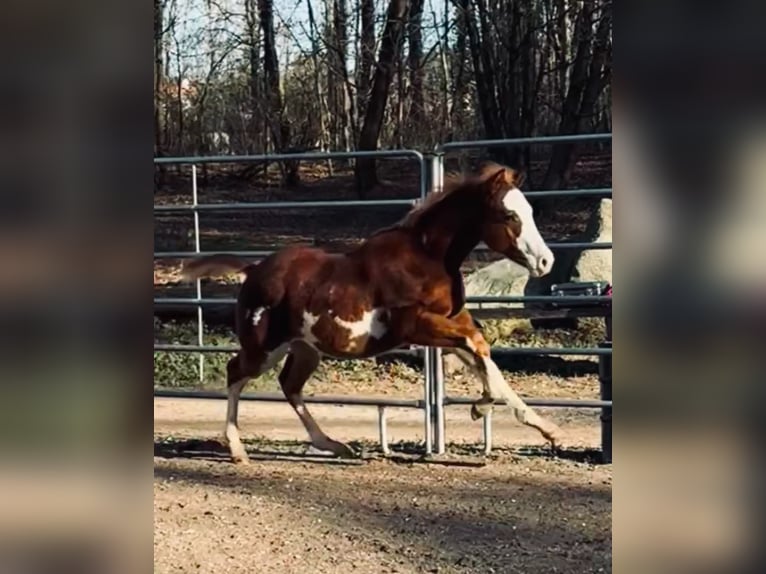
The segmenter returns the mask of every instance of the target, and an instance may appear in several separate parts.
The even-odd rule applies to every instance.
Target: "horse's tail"
[[[226,276],[246,272],[246,270],[252,263],[238,256],[226,254],[215,254],[195,258],[187,260],[183,264],[181,272],[182,278],[187,281],[191,281],[205,277],[215,277]]]

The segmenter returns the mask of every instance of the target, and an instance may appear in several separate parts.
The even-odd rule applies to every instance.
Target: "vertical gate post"
[[[423,347],[424,399],[425,439],[425,455],[429,456],[433,454],[434,439],[434,420],[435,414],[434,409],[435,405],[434,396],[434,386],[436,383],[434,379],[434,358],[431,347]],[[432,166],[429,158],[421,157],[420,162],[420,196],[421,202],[426,197],[432,184]]]
[[[192,163],[192,198],[194,210],[193,216],[194,224],[194,245],[195,253],[199,254],[201,252],[200,243],[200,229],[198,205],[197,165]],[[202,304],[198,304],[197,309],[197,342],[199,346],[203,346],[204,342],[203,331],[204,329]],[[198,363],[199,383],[204,383],[204,353],[198,353]],[[202,298],[201,281],[198,277],[196,281],[196,296],[199,301]]]
[[[601,438],[602,462],[606,464],[612,463],[612,406],[602,408],[600,420],[601,420]],[[612,354],[599,355],[599,369],[600,399],[606,401],[612,401]],[[611,320],[609,320],[608,334],[609,340],[599,344],[599,347],[612,350],[611,331]]]
[[[445,424],[445,391],[442,350],[437,348],[427,350],[431,353],[432,385],[432,407],[435,447],[435,452],[440,455],[445,453],[446,449]],[[429,164],[429,193],[438,193],[442,191],[443,185],[444,156],[440,151],[428,156]]]

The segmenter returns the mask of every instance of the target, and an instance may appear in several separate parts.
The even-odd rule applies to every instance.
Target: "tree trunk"
[[[311,0],[307,0],[307,4],[310,30],[311,37],[314,87],[314,95],[317,99],[319,128],[319,143],[321,151],[328,151],[331,147],[331,143],[327,132],[326,113],[326,98],[322,88],[320,61],[319,34],[315,19]],[[329,176],[333,176],[333,164],[330,158],[327,161]]]
[[[609,60],[611,29],[611,2],[604,3],[600,21],[594,40],[593,27],[593,20],[596,10],[593,0],[586,0],[578,17],[575,34],[577,48],[568,83],[569,87],[564,101],[559,129],[560,134],[564,135],[581,132],[585,120],[593,117],[595,104],[610,78]],[[555,146],[543,184],[544,189],[558,189],[566,185],[569,180],[576,157],[575,152],[575,143]],[[549,201],[539,202],[540,211],[550,210],[553,206]]]
[[[579,115],[583,94],[588,78],[591,51],[592,29],[590,24],[593,14],[593,0],[586,0],[578,16],[576,33],[577,43],[577,49],[568,82],[569,87],[562,108],[562,113],[558,132],[562,135],[569,135],[577,132],[579,121]],[[543,189],[559,189],[568,179],[573,157],[574,144],[561,144],[553,147],[551,158],[543,183]],[[540,207],[543,211],[550,206],[550,202],[541,202]]]
[[[409,46],[408,59],[411,102],[409,117],[412,125],[419,126],[424,116],[423,71],[422,65],[423,53],[422,30],[422,19],[424,0],[412,0],[408,22],[408,42]]]
[[[591,129],[592,121],[596,111],[595,107],[598,100],[611,78],[611,68],[609,64],[609,54],[611,50],[610,35],[612,21],[611,6],[611,1],[604,4],[592,50],[593,53],[588,72],[588,77],[580,106],[578,132],[583,132]]]
[[[477,28],[476,17],[473,11],[471,0],[461,0],[461,4],[466,16],[466,30],[469,42],[470,53],[474,71],[479,106],[486,139],[502,139],[503,135],[502,122],[497,104],[495,87],[492,77],[493,72],[489,50],[489,46],[483,43],[489,41],[486,36],[480,36]],[[483,4],[483,0],[479,0],[480,16],[485,33],[488,34],[489,25]]]
[[[256,136],[260,133],[259,120],[262,99],[260,85],[260,60],[259,56],[260,36],[255,0],[246,0],[245,7],[248,41],[249,77],[249,89],[251,112],[251,116],[248,128],[250,135],[249,139],[253,152],[266,152],[264,142]]]
[[[355,104],[354,89],[349,77],[347,66],[348,44],[346,0],[334,0],[333,8],[335,64],[336,68],[335,73],[340,75],[343,84],[338,91],[338,98],[340,110],[342,114],[342,146],[344,150],[350,150],[352,145],[352,134],[356,133],[354,108]]]
[[[374,63],[375,35],[375,9],[374,0],[361,0],[361,22],[360,45],[361,52],[357,78],[357,109],[359,117],[366,112],[369,96],[372,70]]]
[[[375,150],[378,144],[378,140],[388,98],[389,89],[393,76],[395,63],[397,59],[403,28],[408,6],[408,0],[391,0],[387,13],[387,20],[383,33],[378,61],[373,80],[371,92],[359,141],[358,150]],[[356,162],[355,175],[358,192],[362,198],[367,191],[377,184],[376,163],[373,158],[360,159]]]
[[[403,45],[400,46],[396,63],[397,93],[395,101],[396,108],[396,112],[395,116],[396,120],[394,134],[395,147],[402,149],[405,138],[405,114],[404,110],[405,102],[407,98],[407,94],[403,56]]]
[[[437,133],[431,135],[440,141],[444,141],[445,137],[445,133],[451,137],[453,127],[452,122],[450,96],[453,90],[450,84],[450,71],[447,58],[449,25],[448,4],[445,2],[445,10],[443,22],[443,32],[439,38],[439,50],[442,78],[441,92],[442,90],[440,122],[445,126]],[[439,30],[439,23],[438,23],[436,14],[433,10],[431,13],[435,30]]]
[[[455,7],[456,33],[455,48],[453,54],[452,75],[454,79],[453,85],[452,106],[450,110],[451,123],[454,129],[460,131],[463,124],[464,100],[467,91],[466,56],[466,48],[468,33],[468,14],[462,4]],[[451,132],[450,139],[456,137]]]
[[[162,128],[161,116],[162,102],[161,91],[164,84],[163,69],[163,11],[162,0],[154,0],[154,111],[154,156],[158,157],[163,155]],[[156,183],[161,186],[164,181],[165,170],[163,165],[159,165],[156,174]]]
[[[275,150],[279,153],[286,151],[289,147],[290,137],[290,124],[284,113],[279,74],[279,64],[276,49],[276,44],[273,17],[273,0],[258,0],[259,14],[263,36],[264,58],[263,58],[266,83],[268,89],[267,98],[267,110],[269,125],[273,138]],[[300,182],[297,165],[293,164],[282,165],[285,186],[295,186]]]

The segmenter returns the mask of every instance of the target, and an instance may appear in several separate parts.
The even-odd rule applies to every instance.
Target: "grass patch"
[[[314,390],[334,393],[352,389],[368,391],[372,394],[396,394],[417,396],[422,382],[422,374],[419,367],[395,360],[378,363],[373,359],[353,360],[334,360],[324,359],[314,374],[307,392],[311,394]],[[604,339],[603,319],[580,319],[578,329],[534,330],[527,320],[490,320],[483,322],[487,339],[495,347],[594,347]],[[169,352],[154,352],[154,388],[221,389],[226,387],[226,365],[232,353],[204,353],[203,375],[201,380],[199,373],[199,355],[195,353]],[[546,366],[558,369],[563,376],[577,376],[583,369],[584,357],[569,356],[552,358],[538,357],[510,357],[511,365],[500,366],[517,374],[524,371],[535,373],[546,372]],[[197,344],[196,322],[163,322],[154,318],[154,343],[171,344]],[[227,347],[238,347],[237,340],[228,328],[204,326],[203,345]],[[279,391],[278,375],[279,369],[274,369],[249,383],[248,392]],[[562,365],[571,365],[572,369],[562,369]],[[596,369],[594,361],[590,370]]]

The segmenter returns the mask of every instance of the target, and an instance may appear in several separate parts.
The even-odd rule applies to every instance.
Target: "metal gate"
[[[155,165],[190,165],[192,172],[192,204],[154,206],[154,214],[193,213],[195,252],[154,252],[155,259],[193,257],[206,254],[200,250],[199,212],[259,210],[264,209],[341,207],[358,208],[381,206],[412,206],[415,200],[364,200],[232,203],[199,204],[197,194],[197,166],[201,164],[248,163],[293,160],[319,160],[369,158],[414,158],[419,164],[419,194],[421,199],[428,193],[442,189],[444,174],[444,156],[451,151],[462,149],[547,144],[611,141],[611,133],[446,143],[440,146],[427,158],[418,151],[412,150],[201,157],[155,158]],[[475,399],[467,397],[450,397],[445,395],[441,350],[430,348],[424,352],[424,379],[423,400],[385,399],[369,397],[317,396],[305,398],[306,402],[346,405],[378,406],[378,422],[381,447],[386,454],[388,450],[385,408],[390,407],[422,409],[424,417],[424,454],[444,454],[446,447],[445,406],[471,403]],[[603,459],[611,463],[611,312],[607,318],[607,343],[598,348],[571,348],[549,349],[532,348],[492,349],[493,353],[568,355],[597,355],[600,362],[601,400],[525,399],[531,406],[601,409]],[[234,304],[236,299],[203,299],[199,279],[196,283],[196,298],[154,298],[154,306],[187,305],[197,307],[197,345],[169,345],[155,344],[154,351],[198,353],[200,378],[204,371],[204,353],[228,353],[238,351],[237,347],[203,346],[203,307],[211,305]],[[572,196],[611,197],[612,188],[557,190],[526,192],[526,196],[532,198]],[[468,304],[526,302],[567,304],[567,297],[474,297],[468,299]],[[155,396],[170,397],[226,399],[226,392],[205,391],[156,390]],[[551,250],[578,249],[611,249],[611,243],[567,243],[548,243]],[[266,393],[243,393],[242,400],[287,402],[281,394]],[[483,419],[484,448],[486,453],[491,452],[491,415]],[[577,302],[612,302],[608,297],[577,297]],[[257,251],[232,252],[243,257],[262,257],[271,252]]]

